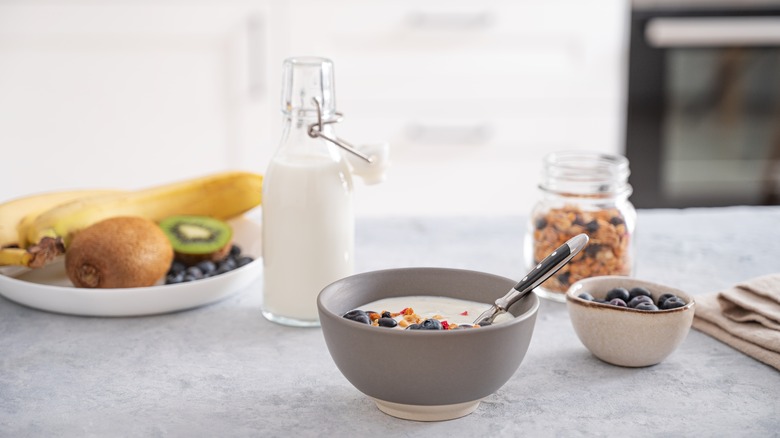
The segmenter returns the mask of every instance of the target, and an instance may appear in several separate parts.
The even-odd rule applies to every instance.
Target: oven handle
[[[645,38],[652,47],[716,47],[739,46],[780,46],[780,17],[698,17],[696,18],[656,18],[649,20],[645,30]]]

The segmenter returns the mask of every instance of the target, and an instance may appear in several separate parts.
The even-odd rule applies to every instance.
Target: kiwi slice
[[[175,259],[187,265],[193,265],[203,260],[219,261],[223,259],[229,254],[232,242],[233,231],[229,224],[216,218],[204,216],[176,215],[164,219],[158,224],[170,241],[175,253]]]

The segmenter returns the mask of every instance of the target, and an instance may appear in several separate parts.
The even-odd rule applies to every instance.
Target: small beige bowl
[[[574,329],[582,343],[598,358],[610,364],[627,367],[642,367],[658,364],[671,354],[684,340],[691,326],[694,314],[695,301],[691,296],[677,289],[660,284],[628,277],[616,276],[604,276],[591,278],[575,282],[566,293],[567,307]],[[610,290],[617,287],[630,289],[637,286],[646,287],[651,293],[655,303],[661,294],[672,293],[684,300],[687,304],[681,308],[655,311],[645,311],[608,305],[578,298],[581,293],[587,292],[597,299],[603,299]]]

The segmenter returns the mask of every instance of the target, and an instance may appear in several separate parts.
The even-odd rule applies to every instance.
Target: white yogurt
[[[360,309],[380,313],[384,311],[396,313],[411,307],[415,313],[424,319],[440,316],[439,320],[458,325],[467,324],[473,324],[474,320],[492,305],[487,303],[446,297],[428,296],[403,296],[383,299],[368,303],[359,307]],[[511,320],[513,316],[507,313],[497,316],[493,324]],[[398,316],[395,320],[400,320],[403,316]]]

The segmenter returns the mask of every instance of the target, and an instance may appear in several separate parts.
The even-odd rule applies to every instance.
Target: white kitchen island
[[[780,426],[780,373],[693,329],[679,349],[658,366],[637,369],[621,368],[599,361],[580,344],[569,321],[565,305],[543,300],[528,353],[515,376],[468,417],[439,423],[410,422],[384,415],[340,374],[329,355],[320,329],[287,328],[267,321],[260,315],[260,282],[215,304],[174,314],[129,318],[77,317],[47,313],[0,300],[0,436],[20,437],[297,436],[623,436],[777,436]],[[637,232],[637,277],[673,285],[694,295],[714,292],[750,278],[780,271],[780,207],[738,207],[684,210],[640,210]],[[434,266],[474,269],[519,279],[524,273],[522,249],[526,217],[368,218],[357,221],[357,271],[413,266]]]

